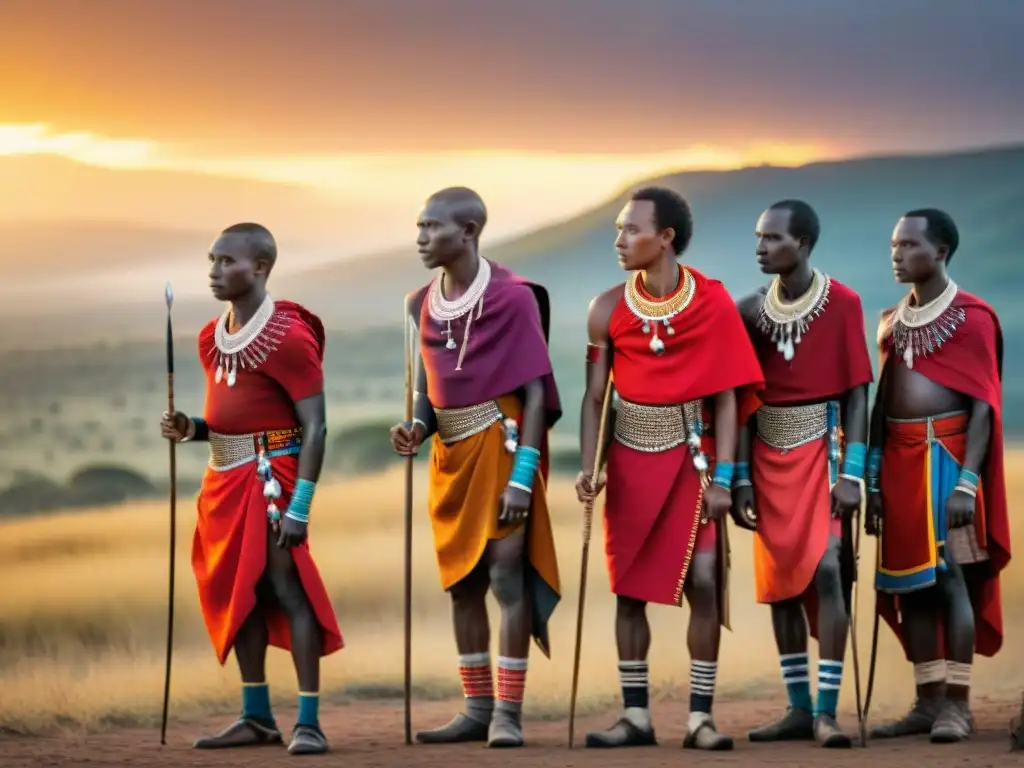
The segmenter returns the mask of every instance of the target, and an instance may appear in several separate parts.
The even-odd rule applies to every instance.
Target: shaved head
[[[445,210],[450,218],[460,227],[475,225],[477,240],[487,222],[487,212],[485,204],[478,193],[468,187],[449,187],[433,194],[427,201],[427,205],[436,204]]]
[[[238,238],[243,244],[252,260],[265,262],[269,268],[273,266],[277,257],[277,248],[275,239],[269,230],[260,224],[247,222],[233,225],[223,230],[222,235]]]
[[[419,232],[417,242],[421,259],[428,268],[446,267],[466,257],[474,257],[478,248],[480,235],[487,223],[487,211],[481,196],[467,187],[449,187],[436,192],[427,199],[418,217],[417,225]]]

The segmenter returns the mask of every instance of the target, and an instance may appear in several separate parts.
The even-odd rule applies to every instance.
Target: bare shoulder
[[[589,304],[587,322],[588,334],[592,343],[596,343],[607,338],[609,325],[615,308],[623,295],[623,284],[620,283],[607,289],[593,298]]]
[[[740,298],[736,303],[737,308],[745,323],[752,326],[756,321],[757,315],[762,305],[767,292],[767,286],[763,286]]]

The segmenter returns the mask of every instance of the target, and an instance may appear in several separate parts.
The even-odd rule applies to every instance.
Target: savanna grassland
[[[56,727],[97,729],[156,720],[162,696],[168,569],[168,503],[154,501],[11,520],[0,528],[0,578],[7,587],[0,596],[0,720],[6,727],[36,732]],[[321,488],[313,506],[312,546],[339,616],[347,647],[324,661],[324,689],[326,702],[400,697],[402,681],[402,557],[403,495],[400,469]],[[182,498],[178,507],[175,653],[171,697],[174,716],[235,711],[239,688],[233,661],[219,668],[204,632],[188,559],[194,517],[192,498]],[[526,709],[531,717],[561,716],[567,711],[581,549],[581,512],[567,475],[553,479],[552,504],[564,599],[553,620],[553,659],[532,652]],[[723,635],[719,689],[721,700],[782,695],[767,608],[753,604],[750,538],[732,526],[732,631]],[[419,700],[459,696],[447,598],[440,590],[425,512],[423,474],[417,473],[413,573],[415,697]],[[594,528],[580,688],[580,712],[593,712],[614,704],[617,693],[612,598],[608,594],[599,523]],[[1016,698],[1024,679],[1015,649],[1024,625],[1024,566],[1013,561],[1002,582],[1008,641],[997,658],[976,660],[975,695]],[[651,610],[654,639],[651,661],[656,700],[685,696],[689,664],[685,648],[686,609],[656,607]],[[909,702],[913,692],[912,673],[883,624],[874,712],[898,711]],[[295,691],[290,659],[283,651],[270,651],[269,677],[276,700],[291,704]],[[860,599],[859,641],[862,667],[866,670],[874,593],[866,588]],[[1024,500],[1024,453],[1014,452],[1008,458],[1010,504]],[[873,539],[862,537],[861,578],[869,578],[874,562]],[[848,651],[842,707],[853,707],[852,658]],[[1024,532],[1018,519],[1013,535]]]

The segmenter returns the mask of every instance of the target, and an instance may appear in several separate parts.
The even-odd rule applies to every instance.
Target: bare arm
[[[967,444],[962,468],[975,476],[980,475],[982,466],[986,458],[991,435],[992,421],[991,407],[982,400],[973,400],[967,430]]]
[[[427,394],[427,379],[425,367],[423,363],[422,354],[418,354],[416,360],[413,413],[413,425],[419,425],[423,431],[422,440],[425,440],[436,432],[436,417],[433,406]]]
[[[581,468],[584,475],[589,478],[600,448],[597,444],[605,392],[611,369],[612,353],[608,331],[609,322],[617,297],[617,293],[607,292],[595,298],[590,304],[587,321],[588,339],[586,371],[586,390],[581,404],[580,439]]]
[[[540,450],[546,427],[543,379],[538,378],[527,383],[524,388],[524,400],[522,416],[522,432],[520,436],[520,445]]]
[[[322,393],[297,401],[294,405],[296,414],[302,429],[302,442],[298,459],[297,478],[313,483],[318,482],[325,453],[327,432],[324,394]]]
[[[715,456],[717,464],[733,464],[737,454],[738,430],[738,417],[737,400],[735,390],[729,389],[715,395],[714,402]]]

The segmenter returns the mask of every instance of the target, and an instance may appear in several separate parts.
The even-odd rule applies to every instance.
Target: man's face
[[[250,292],[260,276],[266,277],[267,266],[264,262],[253,259],[252,250],[244,234],[222,234],[214,242],[209,251],[210,269],[209,273],[210,287],[215,298],[221,301],[232,301]]]
[[[774,275],[787,275],[801,263],[800,242],[790,234],[789,224],[791,212],[785,209],[765,210],[758,220],[755,231],[756,243],[756,257],[762,273]]]
[[[919,283],[926,281],[934,274],[945,257],[945,247],[937,247],[930,242],[926,235],[928,221],[922,217],[904,218],[899,219],[892,235],[891,246],[891,257],[894,276],[897,282],[906,284]]]
[[[651,200],[629,201],[618,217],[616,224],[618,234],[614,243],[620,265],[627,271],[645,270],[655,263],[667,248],[671,251],[671,244],[676,232],[670,228],[658,232],[655,221],[655,205]]]
[[[418,217],[417,222],[418,233],[417,242],[420,256],[425,266],[430,269],[447,266],[465,252],[469,236],[467,228],[459,225],[453,218],[451,206],[442,201],[428,200]]]

